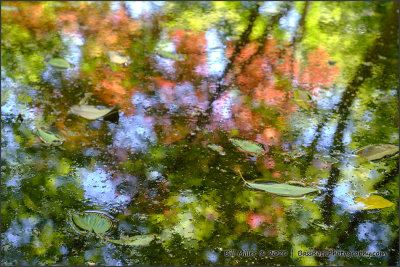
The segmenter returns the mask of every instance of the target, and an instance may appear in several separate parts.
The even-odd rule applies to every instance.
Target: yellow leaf
[[[310,106],[310,102],[312,98],[311,97],[309,93],[305,91],[301,90],[296,90],[293,92],[294,98],[295,103],[304,109],[309,110]]]
[[[355,199],[355,201],[356,205],[351,207],[350,208],[350,209],[355,210],[363,210],[376,209],[380,209],[390,207],[394,205],[395,204],[391,202],[380,196],[374,195],[372,195],[368,197],[360,197]]]

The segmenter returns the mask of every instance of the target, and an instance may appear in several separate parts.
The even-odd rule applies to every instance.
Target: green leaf
[[[183,61],[183,59],[181,56],[177,55],[172,52],[168,51],[168,43],[164,41],[159,43],[158,44],[154,51],[160,56],[166,58],[167,58],[178,61]]]
[[[114,51],[111,51],[107,52],[107,54],[108,58],[109,56],[110,62],[118,64],[126,64],[130,63],[130,58],[128,56],[124,56],[124,55],[118,52]]]
[[[349,207],[350,210],[365,210],[376,209],[380,209],[393,206],[395,204],[391,202],[380,196],[376,195],[372,195],[368,197],[360,197],[355,199],[355,201],[356,205]]]
[[[42,142],[43,141],[45,144],[54,145],[61,145],[63,141],[64,140],[60,137],[54,134],[47,132],[46,132],[39,128],[37,131],[38,136]]]
[[[182,61],[184,60],[180,57],[179,56],[167,51],[159,50],[158,53],[161,57],[172,59],[178,61]]]
[[[399,152],[399,147],[394,145],[388,144],[384,144],[382,145],[370,145],[363,148],[358,149],[355,153],[357,155],[365,158],[370,161],[384,158],[384,157],[393,155]]]
[[[310,106],[310,101],[312,100],[311,96],[308,92],[301,90],[294,90],[293,97],[294,95],[294,100],[297,105],[307,110],[309,110]]]
[[[122,236],[120,240],[109,240],[114,243],[119,244],[134,246],[146,246],[150,244],[152,240],[154,240],[156,236],[154,235],[139,235],[131,237],[126,236]]]
[[[103,233],[107,231],[112,227],[112,223],[110,219],[106,216],[102,214],[96,213],[86,213],[82,214],[72,214],[72,218],[73,222],[77,228],[81,230],[85,230],[90,232],[93,231],[98,234]]]
[[[59,58],[54,58],[49,61],[48,62],[49,65],[54,67],[62,69],[66,69],[71,67],[70,63],[63,59]]]
[[[247,182],[246,184],[250,187],[254,189],[255,189],[282,196],[301,196],[305,194],[314,192],[318,191],[318,189],[306,187],[292,186],[294,185],[284,184],[262,184]]]
[[[213,150],[217,152],[221,155],[225,155],[225,153],[223,149],[224,148],[215,144],[209,144],[208,147]]]
[[[85,217],[81,215],[73,214],[72,217],[73,221],[78,228],[79,229],[85,230],[87,231],[91,231],[92,228],[88,225],[86,219],[85,221]]]
[[[244,152],[251,153],[255,153],[260,154],[265,151],[264,150],[259,144],[250,141],[233,138],[232,137],[231,141],[234,145]]]
[[[70,111],[71,113],[82,117],[89,120],[95,120],[104,116],[111,112],[114,108],[106,108],[100,109],[95,107],[95,106],[83,104],[84,105],[75,105],[71,107]]]

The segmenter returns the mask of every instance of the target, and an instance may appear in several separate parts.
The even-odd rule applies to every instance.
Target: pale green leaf
[[[225,155],[225,153],[223,149],[224,148],[215,144],[209,144],[208,147],[213,150],[217,152],[221,155]]]
[[[63,139],[56,135],[42,130],[42,129],[38,128],[37,131],[38,135],[41,140],[42,141],[46,144],[53,145],[61,145],[61,144],[63,141]]]
[[[307,110],[309,110],[310,106],[311,96],[308,92],[301,90],[294,90],[293,94],[295,103],[299,106]]]
[[[394,145],[388,144],[385,144],[381,145],[372,145],[359,149],[354,153],[357,155],[363,157],[370,161],[384,158],[384,157],[393,155],[399,152],[399,147]]]
[[[48,62],[49,65],[57,68],[64,69],[70,68],[71,66],[66,60],[59,58],[54,58],[49,61]]]
[[[313,188],[296,186],[287,184],[269,184],[255,183],[247,182],[246,184],[251,188],[282,196],[302,196],[302,195],[318,191],[318,189]]]
[[[150,244],[152,240],[156,239],[155,238],[155,235],[139,235],[131,237],[123,236],[122,236],[120,240],[109,240],[112,242],[118,244],[122,244],[132,246],[146,246]]]
[[[85,220],[85,217],[81,215],[73,214],[72,217],[73,221],[76,227],[77,225],[78,229],[80,229],[88,231],[91,231],[92,228],[89,226]]]
[[[254,153],[261,154],[265,150],[258,144],[250,141],[233,138],[231,141],[234,145],[244,152],[250,153]]]
[[[101,214],[95,213],[85,213],[80,215],[74,214],[72,215],[73,221],[77,227],[83,230],[90,231],[92,231],[98,234],[103,233],[109,230],[112,226],[110,219],[105,216]]]
[[[95,120],[104,116],[111,112],[114,109],[110,108],[106,108],[100,109],[95,107],[95,106],[83,104],[84,105],[75,105],[71,107],[70,111],[71,113],[82,117],[89,120]]]
[[[178,61],[183,61],[183,59],[177,55],[174,54],[168,51],[160,50],[159,49],[158,54],[162,57],[172,59]]]

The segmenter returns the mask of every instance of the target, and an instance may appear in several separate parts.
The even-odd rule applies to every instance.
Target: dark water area
[[[63,265],[74,266],[97,265],[288,265],[382,265],[399,265],[398,162],[399,123],[398,110],[398,2],[138,2],[17,2],[1,2],[1,265]],[[91,214],[107,226],[102,233],[93,222],[79,223],[76,214],[86,218]]]

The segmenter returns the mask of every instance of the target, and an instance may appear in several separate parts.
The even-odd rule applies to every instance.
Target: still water
[[[394,2],[295,2],[94,2],[2,2],[1,73],[1,261],[2,265],[284,265],[398,265],[398,50],[398,20],[394,15],[398,8]],[[87,219],[90,213],[106,227],[101,231],[90,223],[80,225],[77,215]]]

